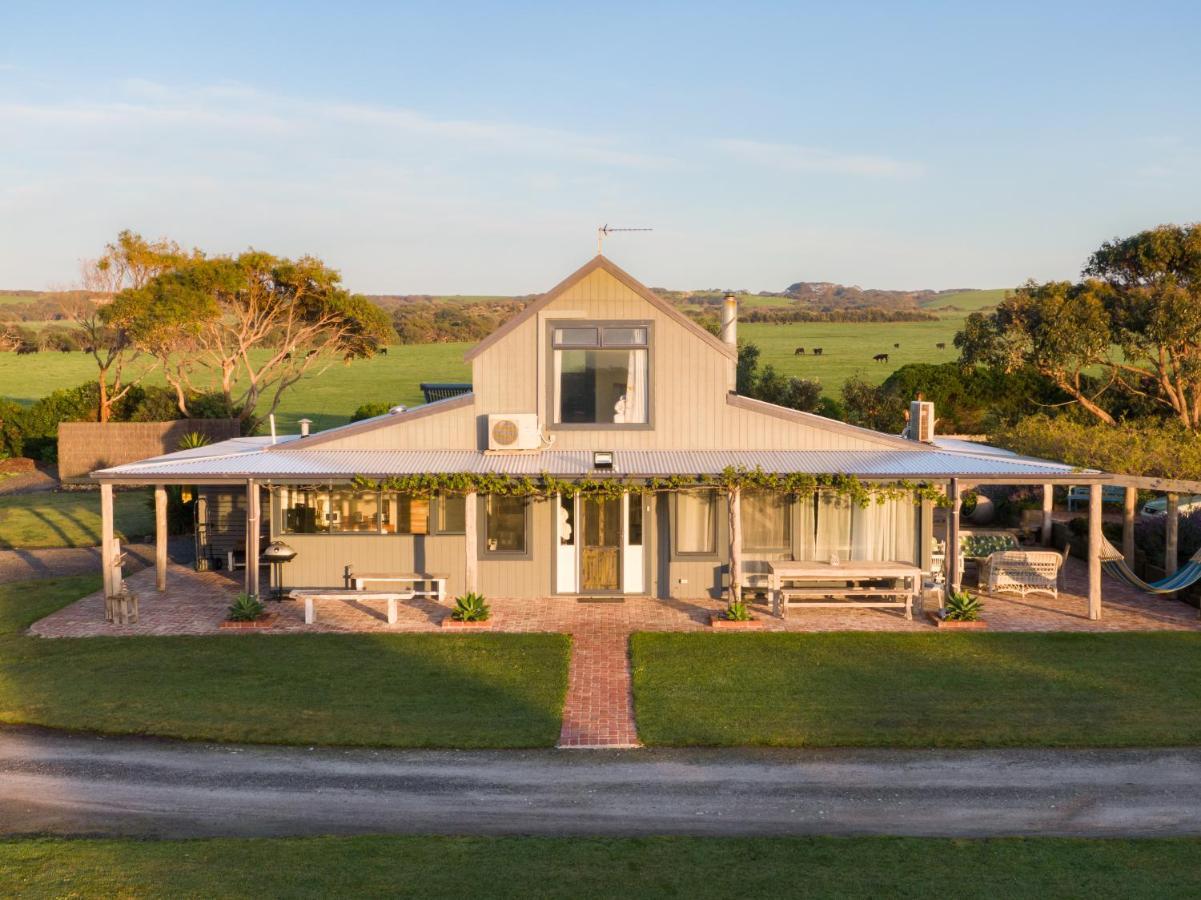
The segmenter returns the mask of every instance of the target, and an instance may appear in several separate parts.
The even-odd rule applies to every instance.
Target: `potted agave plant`
[[[243,592],[238,595],[233,604],[228,607],[227,618],[221,622],[219,627],[223,629],[246,630],[259,630],[271,627],[277,620],[278,614],[274,612],[267,612],[264,606],[256,596]]]
[[[731,598],[725,610],[719,615],[710,616],[710,626],[716,629],[751,630],[763,628],[763,621],[753,616],[749,606],[737,589],[732,589]]]
[[[965,630],[982,630],[987,628],[987,623],[980,618],[983,604],[979,596],[963,590],[949,593],[943,609],[929,615],[931,619],[940,629]]]
[[[455,605],[450,616],[442,620],[442,628],[463,628],[486,629],[491,627],[491,612],[484,596],[474,592],[470,592],[455,599]]]

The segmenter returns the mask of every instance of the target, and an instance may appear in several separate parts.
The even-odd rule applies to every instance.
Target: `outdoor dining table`
[[[769,586],[775,615],[783,617],[787,606],[794,600],[799,601],[791,605],[823,607],[892,608],[904,609],[906,618],[912,619],[913,604],[922,587],[922,570],[914,564],[896,561],[849,561],[837,563],[812,561],[774,561],[769,563]]]

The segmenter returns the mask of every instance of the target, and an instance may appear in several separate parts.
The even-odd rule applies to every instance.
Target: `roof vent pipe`
[[[307,418],[303,418],[299,420],[300,432],[300,437],[307,437],[310,433],[311,420]]]
[[[736,296],[729,292],[724,298],[721,316],[720,339],[732,347],[737,347],[737,314],[738,304]]]

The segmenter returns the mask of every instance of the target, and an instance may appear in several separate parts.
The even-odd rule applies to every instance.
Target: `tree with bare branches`
[[[306,375],[316,374],[336,362],[369,356],[395,335],[384,311],[363,297],[349,293],[340,284],[340,274],[312,256],[293,261],[251,249],[235,257],[192,258],[149,279],[144,285],[124,289],[100,313],[106,325],[120,330],[135,347],[156,357],[176,395],[180,411],[187,415],[189,402],[198,392],[219,391],[230,414],[238,416],[248,434],[277,409],[283,394]]]
[[[98,403],[98,418],[102,423],[110,420],[114,406],[159,364],[152,359],[133,378],[128,377],[129,366],[142,354],[124,330],[105,321],[101,314],[104,305],[122,290],[142,288],[153,278],[189,259],[176,243],[164,239],[150,241],[129,230],[123,230],[115,241],[106,245],[104,253],[97,259],[85,261],[82,266],[82,283],[87,296],[64,303],[64,310],[77,329],[80,341],[97,365]]]

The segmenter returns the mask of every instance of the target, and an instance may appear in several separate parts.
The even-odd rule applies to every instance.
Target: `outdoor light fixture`
[[[593,456],[593,468],[598,469],[611,469],[614,464],[614,455],[613,451],[594,451]]]
[[[274,587],[272,599],[280,602],[284,596],[282,585],[282,566],[297,556],[297,552],[287,544],[280,541],[273,541],[262,551],[261,560],[270,564],[272,569],[272,582]]]

